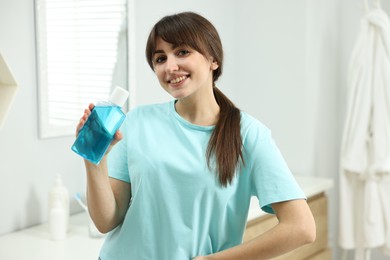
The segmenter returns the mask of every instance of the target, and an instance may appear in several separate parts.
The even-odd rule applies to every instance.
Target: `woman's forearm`
[[[279,224],[265,233],[250,241],[248,241],[240,245],[206,257],[207,260],[242,260],[260,260],[271,259],[286,253],[299,247],[305,244],[313,242],[312,236],[295,228],[289,228],[283,227],[283,224]]]
[[[98,166],[87,161],[85,163],[87,174],[87,200],[89,213],[93,221],[100,232],[104,233],[108,232],[116,227],[121,221],[119,211],[112,188],[110,184],[108,173],[106,155],[102,160]]]
[[[272,205],[277,212],[277,217],[279,221],[277,225],[254,239],[237,246],[199,259],[210,260],[259,260],[270,259],[279,256],[295,249],[303,245],[314,242],[316,235],[316,225],[312,214],[305,200],[296,200],[287,202],[279,203]]]

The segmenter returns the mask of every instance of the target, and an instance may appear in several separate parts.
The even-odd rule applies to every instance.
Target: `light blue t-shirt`
[[[101,260],[188,260],[199,255],[207,255],[241,244],[246,223],[251,196],[257,196],[261,207],[266,212],[273,213],[271,203],[295,199],[305,199],[305,195],[297,184],[273,140],[269,129],[248,114],[241,112],[241,131],[243,142],[244,164],[230,186],[224,187],[220,186],[216,174],[208,168],[206,158],[207,145],[214,127],[194,125],[182,118],[175,110],[173,101],[163,104],[140,106],[129,112],[121,129],[125,138],[113,148],[109,155],[109,175],[114,178],[131,183],[132,199],[123,223],[108,234],[100,253]]]

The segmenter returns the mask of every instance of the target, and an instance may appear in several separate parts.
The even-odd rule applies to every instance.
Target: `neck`
[[[179,115],[188,121],[193,124],[204,126],[208,126],[216,124],[218,120],[220,108],[215,99],[214,95],[211,90],[211,95],[201,97],[197,98],[196,97],[180,99],[176,102],[175,107],[176,110]]]

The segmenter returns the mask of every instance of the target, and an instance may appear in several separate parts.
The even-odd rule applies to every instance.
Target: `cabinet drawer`
[[[311,259],[310,256],[313,256],[320,252],[328,250],[327,246],[328,234],[328,203],[327,198],[324,193],[315,196],[308,199],[308,204],[312,212],[315,219],[316,225],[316,230],[317,234],[315,242],[311,244],[303,246],[284,255],[280,256],[274,259],[283,260],[294,260]],[[271,228],[276,225],[278,221],[276,217],[272,215],[266,215],[254,220],[250,221],[247,226],[246,230],[244,234],[244,242],[252,239],[263,233]],[[328,259],[326,258],[320,258],[323,259]]]
[[[320,252],[314,255],[307,258],[305,259],[308,260],[332,260],[332,253],[330,249],[328,247],[327,249]]]

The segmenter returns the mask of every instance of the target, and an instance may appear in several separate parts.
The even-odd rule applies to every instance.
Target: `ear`
[[[219,65],[218,65],[217,61],[212,61],[211,65],[211,69],[214,70],[218,69]]]

